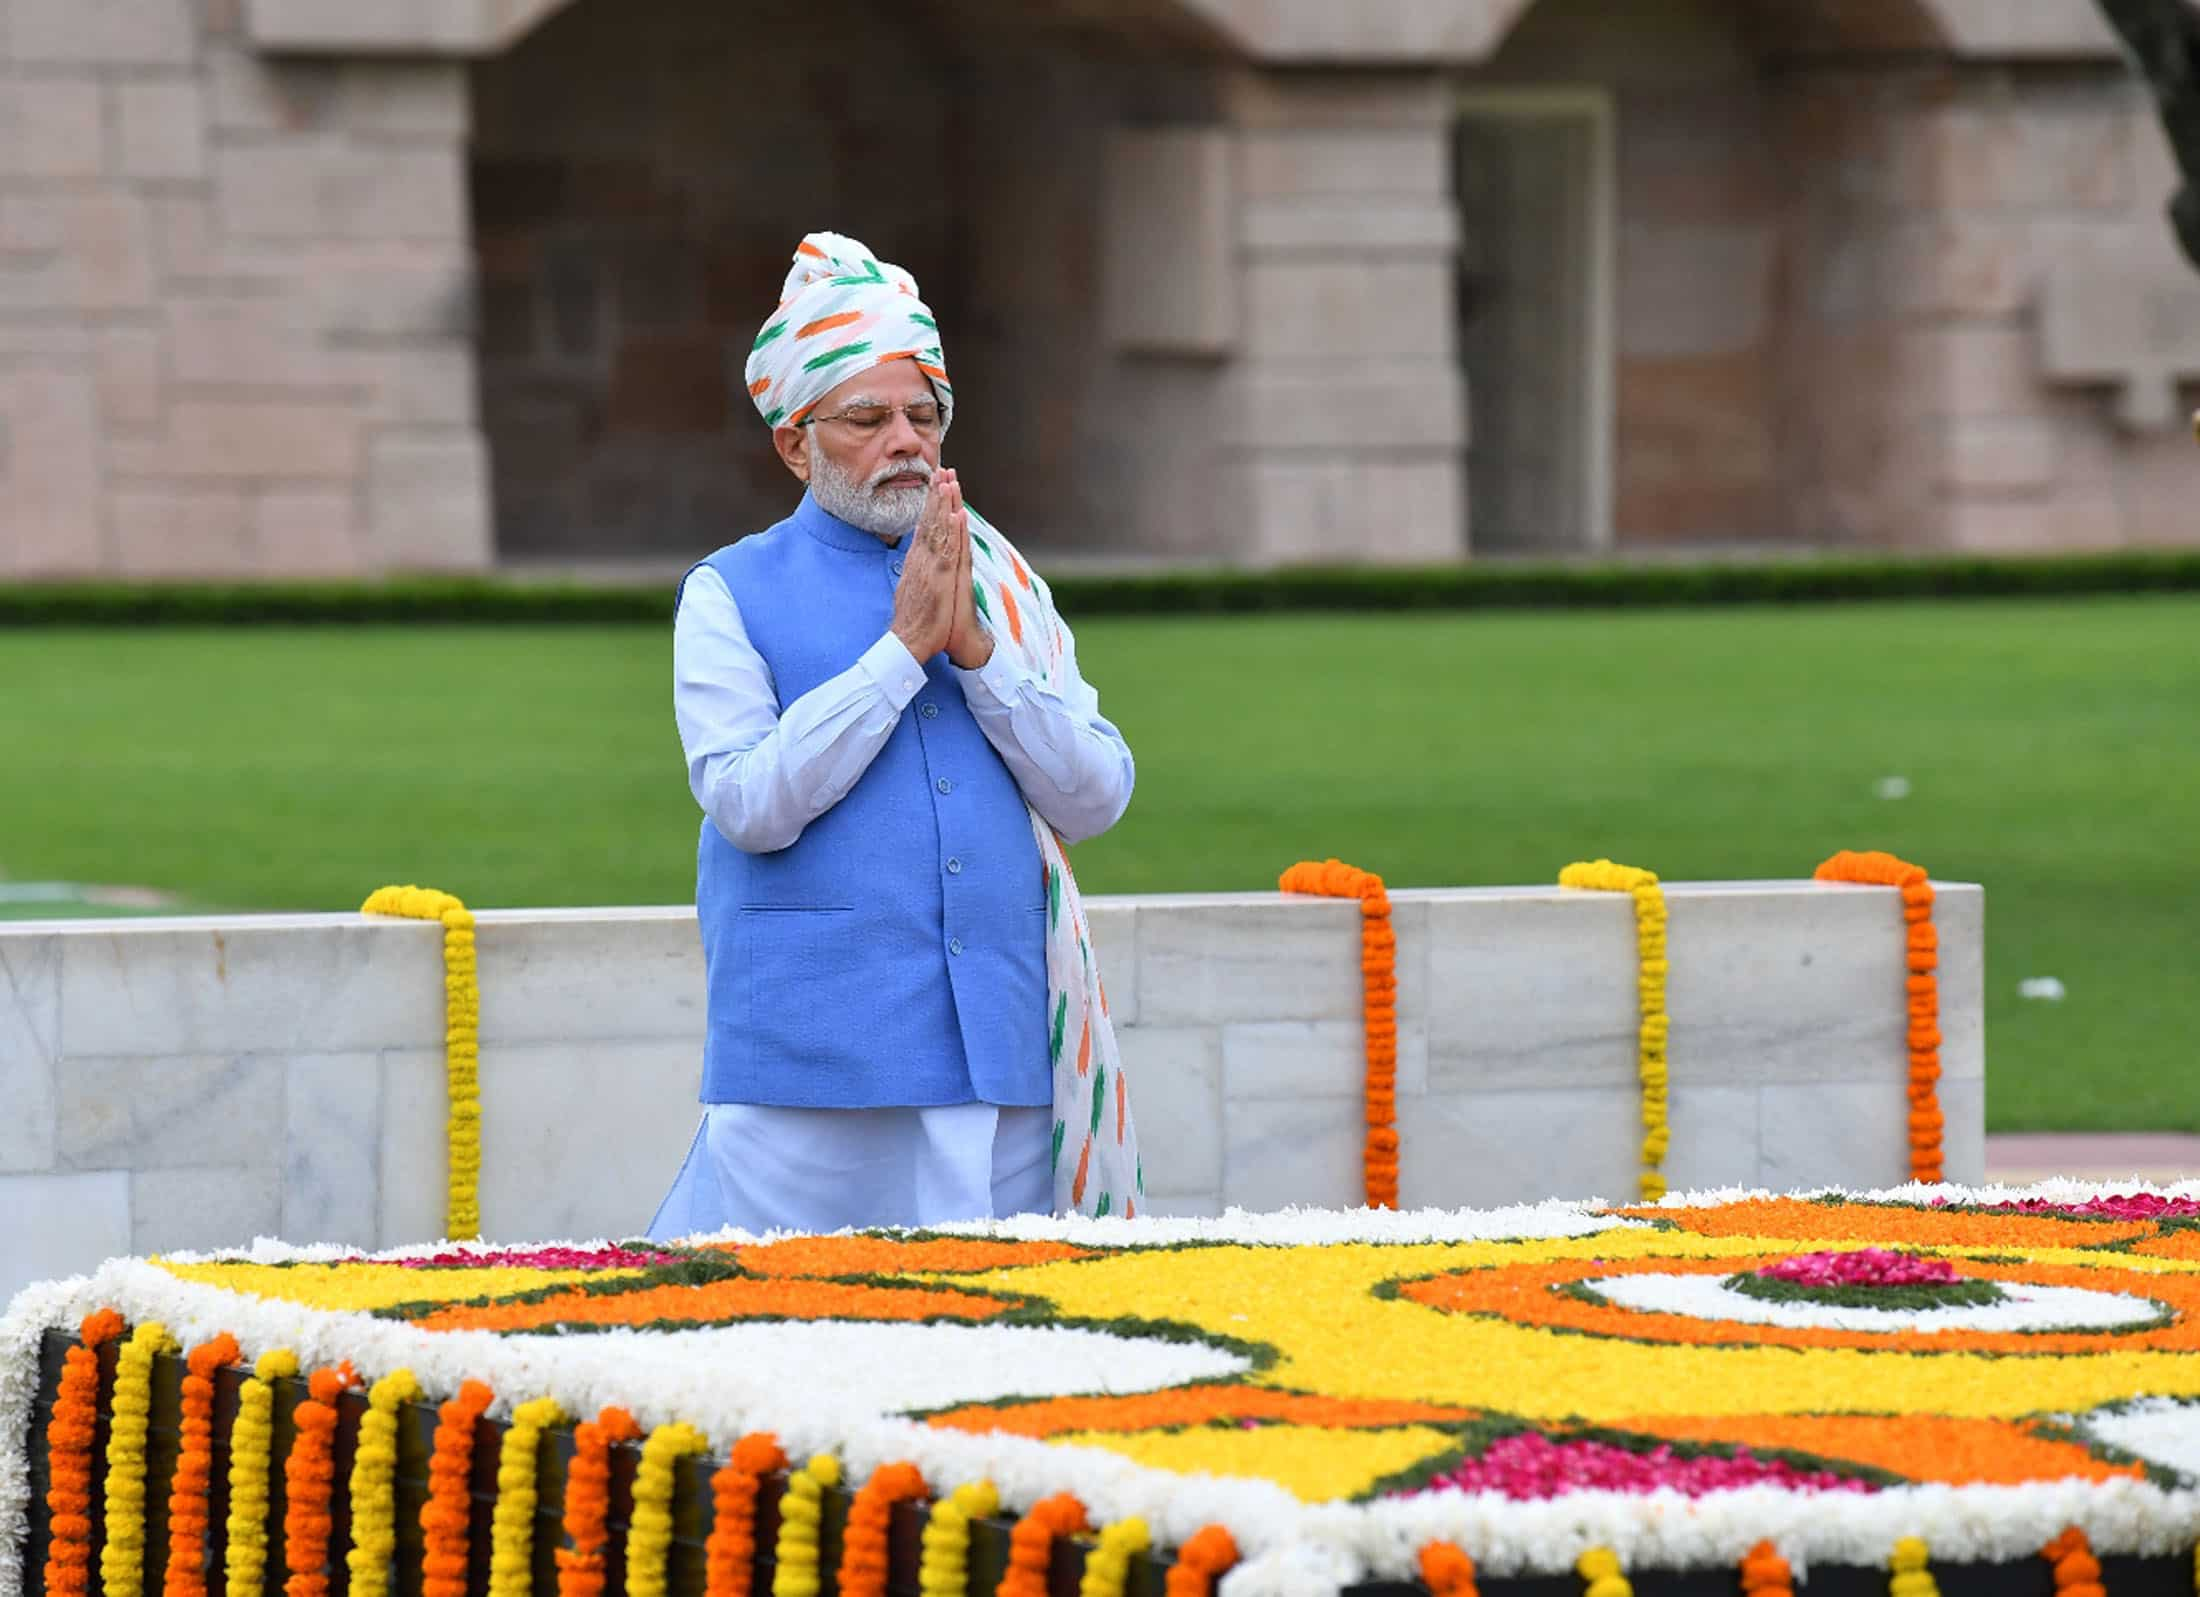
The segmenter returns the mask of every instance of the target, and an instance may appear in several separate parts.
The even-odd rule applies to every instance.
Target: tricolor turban
[[[936,322],[920,297],[915,279],[903,268],[879,261],[864,244],[833,232],[808,234],[797,249],[779,307],[760,330],[745,367],[749,393],[768,425],[802,424],[823,396],[851,377],[896,359],[913,359],[936,391],[945,423],[952,416],[952,396]]]

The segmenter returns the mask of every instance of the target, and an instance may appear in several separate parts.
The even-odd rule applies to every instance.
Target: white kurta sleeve
[[[782,708],[767,664],[750,641],[738,607],[722,576],[706,565],[687,577],[677,615],[674,640],[675,714],[695,800],[729,842],[748,853],[774,852],[791,846],[811,822],[838,803],[868,769],[925,679],[923,669],[889,630],[848,668]]]

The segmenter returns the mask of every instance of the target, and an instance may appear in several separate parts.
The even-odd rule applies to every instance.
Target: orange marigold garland
[[[325,1597],[328,1587],[327,1562],[332,1527],[331,1502],[335,1475],[334,1443],[339,1417],[337,1402],[343,1391],[357,1379],[348,1365],[316,1369],[309,1379],[309,1398],[294,1411],[296,1436],[284,1467],[285,1490],[284,1555],[289,1575],[285,1585],[286,1597]]]
[[[605,1584],[604,1548],[608,1540],[610,1449],[613,1445],[638,1439],[642,1433],[633,1416],[624,1409],[606,1406],[594,1420],[577,1425],[574,1434],[575,1452],[568,1467],[564,1501],[563,1531],[571,1546],[556,1549],[559,1597],[598,1597]]]
[[[93,1452],[99,1405],[98,1348],[121,1335],[125,1323],[118,1312],[104,1308],[85,1318],[80,1325],[79,1345],[67,1349],[54,1407],[47,1429],[49,1485],[46,1501],[51,1514],[43,1590],[50,1597],[80,1597],[89,1590],[92,1530]]]
[[[422,1597],[467,1597],[470,1508],[469,1479],[477,1421],[494,1400],[492,1390],[481,1381],[465,1381],[458,1395],[440,1405],[429,1471],[429,1494],[419,1519],[425,1535]]]
[[[1793,1597],[1793,1576],[1788,1562],[1779,1555],[1773,1543],[1768,1540],[1759,1542],[1743,1557],[1740,1570],[1741,1588],[1746,1597]]]
[[[1478,1597],[1475,1565],[1470,1556],[1455,1544],[1441,1540],[1429,1542],[1422,1547],[1418,1559],[1421,1578],[1435,1597]]]
[[[1055,1539],[1089,1530],[1089,1522],[1084,1504],[1066,1491],[1041,1500],[1012,1526],[1008,1565],[996,1589],[995,1597],[1047,1597],[1049,1564]]]
[[[179,1456],[172,1479],[168,1516],[169,1545],[163,1585],[164,1597],[206,1597],[209,1499],[213,1465],[213,1431],[214,1373],[241,1359],[241,1350],[234,1336],[224,1333],[190,1350],[182,1390]]]
[[[763,1477],[788,1466],[789,1459],[773,1433],[757,1432],[745,1435],[735,1444],[729,1461],[712,1476],[713,1526],[706,1543],[706,1597],[751,1597],[757,1552],[756,1529],[757,1499]]]
[[[2106,1597],[2100,1564],[2091,1551],[2088,1538],[2082,1528],[2072,1525],[2041,1550],[2041,1556],[2052,1565],[2057,1597]]]
[[[1396,947],[1390,902],[1381,877],[1331,859],[1323,863],[1301,862],[1283,873],[1278,886],[1283,892],[1358,899],[1362,917],[1363,1014],[1367,1067],[1364,1161],[1365,1201],[1370,1208],[1398,1208],[1399,1138],[1396,1128]]]
[[[1165,1597],[1210,1597],[1218,1577],[1238,1562],[1239,1554],[1235,1541],[1227,1529],[1218,1524],[1208,1524],[1183,1543],[1165,1577]]]
[[[1908,1087],[1911,1176],[1915,1180],[1934,1184],[1942,1180],[1944,1123],[1936,1089],[1941,1074],[1936,930],[1932,918],[1934,892],[1925,869],[1883,852],[1840,851],[1818,866],[1814,874],[1818,881],[1894,886],[1900,889],[1907,932]]]
[[[857,1492],[849,1509],[837,1582],[838,1597],[884,1597],[889,1573],[889,1530],[891,1511],[894,1504],[928,1496],[928,1487],[917,1467],[904,1461],[881,1464]]]

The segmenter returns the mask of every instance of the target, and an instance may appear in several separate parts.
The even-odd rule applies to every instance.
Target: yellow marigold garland
[[[968,1589],[968,1560],[972,1520],[989,1517],[999,1511],[999,1493],[990,1481],[976,1481],[957,1487],[947,1500],[934,1505],[922,1532],[919,1584],[922,1597],[964,1597]]]
[[[446,1003],[447,1140],[448,1187],[445,1232],[452,1239],[479,1238],[480,1105],[478,1075],[479,990],[473,916],[455,895],[413,886],[387,886],[368,896],[361,912],[435,921],[443,924]]]
[[[1929,1550],[1922,1538],[1910,1537],[1895,1542],[1890,1561],[1892,1576],[1890,1583],[1890,1597],[1939,1597],[1939,1587],[1929,1568]]]
[[[1576,1562],[1577,1572],[1585,1582],[1584,1597],[1632,1597],[1632,1586],[1623,1573],[1618,1556],[1609,1548],[1600,1546],[1586,1550]]]
[[[1644,1127],[1640,1194],[1647,1202],[1663,1197],[1668,1187],[1661,1167],[1670,1142],[1668,1046],[1669,1022],[1666,1005],[1668,909],[1656,873],[1603,859],[1567,865],[1559,875],[1561,887],[1630,893],[1634,901],[1638,948],[1638,1069],[1642,1090],[1642,1120]]]
[[[395,1478],[398,1458],[398,1410],[406,1403],[418,1401],[423,1393],[411,1370],[401,1367],[373,1383],[368,1392],[366,1412],[362,1417],[348,1489],[351,1547],[346,1559],[350,1590],[362,1593],[382,1592],[388,1588],[391,1565],[397,1547]]]
[[[772,1584],[772,1597],[818,1597],[820,1590],[820,1536],[823,1490],[838,1484],[842,1475],[837,1457],[820,1453],[792,1475],[779,1507],[780,1525],[775,1550],[776,1563]]]
[[[273,1381],[296,1376],[300,1364],[295,1354],[285,1348],[264,1353],[255,1364],[253,1376],[242,1384],[230,1444],[229,1495],[224,1562],[226,1597],[261,1597],[268,1551],[268,1516],[271,1497]]]
[[[145,1556],[146,1444],[150,1406],[152,1360],[156,1354],[176,1348],[162,1323],[150,1321],[139,1324],[119,1353],[111,1406],[111,1425],[104,1478],[105,1538],[100,1564],[104,1597],[141,1597]]]
[[[1088,1552],[1080,1588],[1080,1597],[1124,1597],[1130,1558],[1150,1548],[1151,1534],[1143,1518],[1132,1517],[1106,1525],[1100,1532],[1098,1546]]]
[[[534,1520],[538,1497],[538,1463],[543,1431],[564,1422],[566,1415],[554,1399],[543,1397],[518,1406],[500,1444],[496,1502],[492,1511],[490,1597],[529,1597],[532,1589]]]
[[[625,1590],[629,1597],[665,1597],[667,1557],[673,1534],[672,1500],[674,1495],[675,1469],[679,1459],[703,1453],[709,1445],[703,1433],[683,1421],[657,1426],[644,1441],[633,1490],[634,1509],[626,1545]]]

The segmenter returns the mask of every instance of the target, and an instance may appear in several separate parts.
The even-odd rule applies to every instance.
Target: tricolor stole
[[[1051,1133],[1055,1212],[1134,1218],[1145,1192],[1129,1095],[1085,914],[1063,841],[1035,810],[1028,811],[1046,876],[1048,1030],[1055,1122]],[[1002,535],[970,510],[974,603],[994,642],[1044,683],[1052,684],[1064,654],[1062,627],[1047,590]]]

